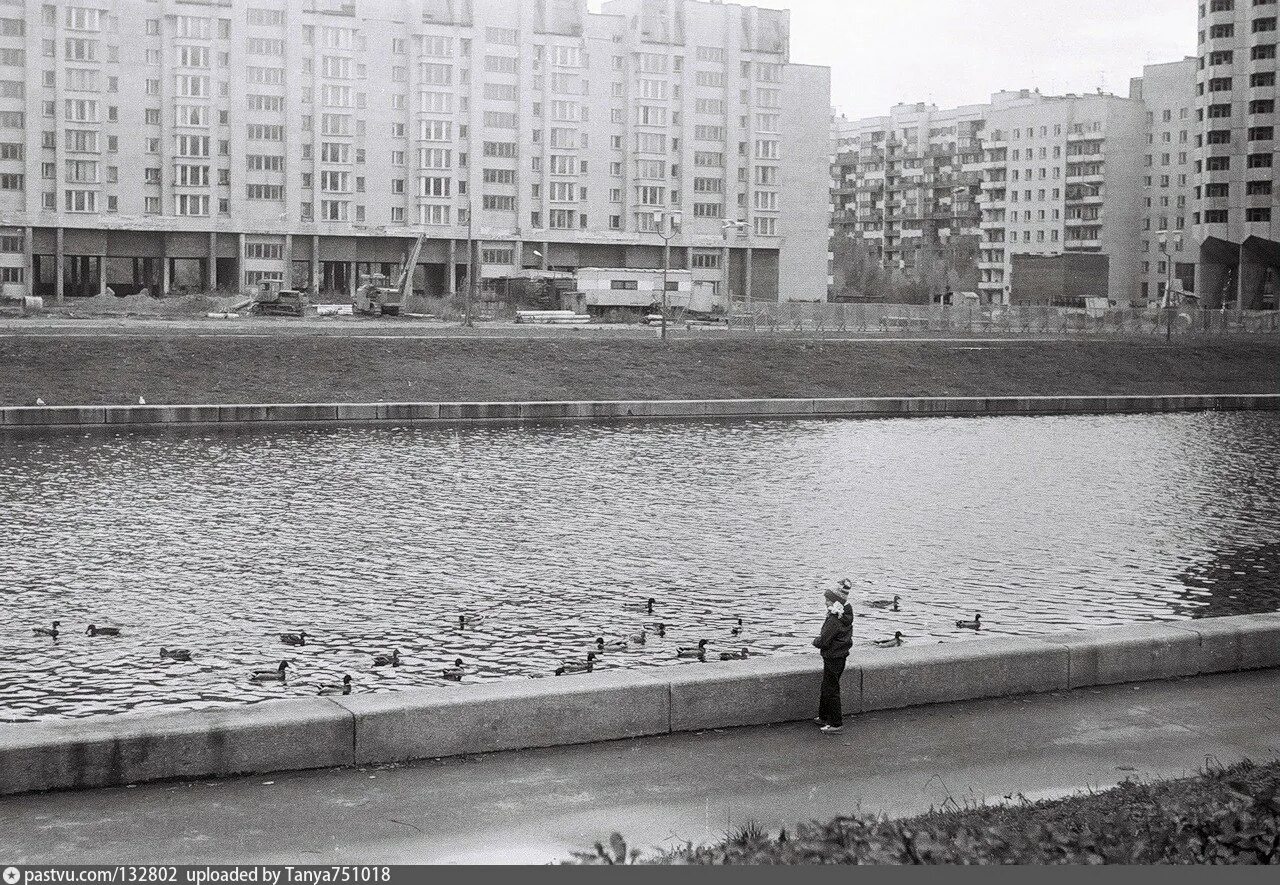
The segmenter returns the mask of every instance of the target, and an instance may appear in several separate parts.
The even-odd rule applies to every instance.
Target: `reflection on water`
[[[903,596],[899,614],[858,604],[857,636],[866,641],[901,629],[914,644],[970,638],[952,624],[981,610],[986,634],[1019,634],[1280,608],[1280,414],[1224,413],[1186,415],[412,428],[306,428],[0,437],[0,720],[88,715],[164,705],[192,708],[307,693],[351,673],[360,692],[429,685],[451,690],[439,670],[460,655],[474,671],[465,682],[547,674],[564,658],[583,655],[598,635],[627,636],[655,619],[670,625],[666,637],[603,656],[602,667],[698,666],[675,658],[674,648],[707,637],[714,651],[746,646],[762,654],[805,653],[821,615],[819,589],[846,574],[871,597]],[[288,657],[296,664],[286,685],[254,685],[246,673]],[[303,629],[315,637],[303,648],[285,648],[275,634]],[[372,655],[397,648],[405,661],[399,668],[372,668]],[[161,646],[191,648],[190,664],[159,659]],[[84,636],[88,623],[120,625],[117,638]],[[56,619],[64,624],[57,642],[30,632]],[[488,617],[459,631],[457,614],[484,610]],[[650,595],[658,600],[652,619],[636,605]],[[729,634],[737,616],[746,622],[741,638]]]

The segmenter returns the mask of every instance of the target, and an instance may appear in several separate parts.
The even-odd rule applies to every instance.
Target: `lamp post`
[[[745,234],[748,223],[744,220],[722,220],[722,233],[727,247],[729,236],[729,229],[735,229],[741,234]],[[746,274],[747,283],[745,297],[746,305],[749,312],[752,302],[751,285],[750,287],[751,274],[749,269]],[[727,284],[729,281],[729,268],[727,265],[724,269]],[[749,264],[751,260],[750,250],[748,250],[746,259]]]
[[[676,212],[669,213],[662,210],[655,210],[653,216],[658,232],[664,243],[663,252],[663,274],[660,330],[660,336],[665,342],[667,334],[668,293],[667,289],[670,258],[670,241],[676,234],[680,226],[680,213]]]
[[[1172,287],[1174,266],[1173,255],[1170,250],[1169,235],[1168,230],[1160,230],[1158,236],[1161,253],[1165,256],[1166,272],[1166,283],[1163,295],[1163,307],[1167,310],[1166,333],[1166,342],[1171,341],[1171,335],[1173,316],[1175,309],[1172,297]],[[1181,250],[1183,242],[1181,233],[1175,232],[1173,236],[1173,253]]]

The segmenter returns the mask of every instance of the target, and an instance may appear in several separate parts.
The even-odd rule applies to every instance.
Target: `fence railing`
[[[754,303],[750,309],[737,303],[727,317],[731,328],[766,333],[930,333],[1020,335],[1187,335],[1280,333],[1280,311],[1200,310],[1186,308],[1168,309],[1087,309],[1031,306],[954,306],[898,304],[783,303]]]

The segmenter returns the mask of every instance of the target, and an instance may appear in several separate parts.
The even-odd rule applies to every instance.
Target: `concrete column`
[[[357,262],[349,262],[348,271],[348,294],[352,302],[354,302],[357,286],[356,274],[357,272]]]
[[[292,246],[293,242],[291,234],[286,234],[284,240],[283,254],[284,258],[283,289],[293,289],[292,251]]]
[[[319,235],[312,235],[311,252],[311,293],[314,297],[319,295],[321,282],[320,273],[320,268],[319,245],[320,239]]]
[[[523,240],[515,240],[513,243],[513,262],[515,270],[518,271],[523,269]]]
[[[171,284],[171,271],[170,260],[167,254],[161,257],[161,288],[160,297],[167,297]]]
[[[206,274],[206,287],[209,292],[216,291],[218,284],[216,263],[217,241],[217,233],[211,230],[209,234],[208,259]]]
[[[455,239],[450,238],[448,245],[446,284],[447,296],[451,298],[456,296],[457,283],[456,276],[456,250],[457,244]]]
[[[24,279],[27,295],[34,295],[34,288],[36,281],[34,271],[33,227],[28,226],[23,228],[23,255]]]
[[[107,258],[105,254],[98,257],[98,292],[101,297],[107,295],[107,277],[106,264]]]
[[[238,292],[243,292],[246,287],[245,255],[246,243],[246,236],[243,232],[238,234],[237,255],[236,261],[238,282],[237,289]]]
[[[64,294],[64,280],[65,264],[64,241],[64,230],[60,225],[56,228],[55,251],[55,270],[56,274],[54,296],[54,302],[63,302]]]
[[[541,270],[547,270],[549,261],[549,243],[544,241],[541,245],[541,253],[542,257],[540,263]]]

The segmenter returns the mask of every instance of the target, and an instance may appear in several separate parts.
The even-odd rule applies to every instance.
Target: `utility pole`
[[[1169,235],[1167,230],[1161,230],[1158,235],[1161,251],[1165,258],[1166,268],[1166,283],[1164,291],[1163,305],[1166,310],[1166,343],[1171,341],[1173,318],[1176,309],[1173,302],[1172,289],[1174,262],[1174,254],[1170,250]],[[1180,251],[1182,244],[1181,234],[1174,233],[1174,252]]]
[[[722,232],[727,247],[729,238],[729,229],[734,228],[741,232],[746,229],[746,222],[742,220],[724,220],[722,224]],[[751,293],[751,272],[750,267],[751,257],[750,248],[746,254],[747,267],[746,276],[746,305],[749,312],[752,302]],[[724,269],[726,283],[729,283],[730,269],[727,263]]]

